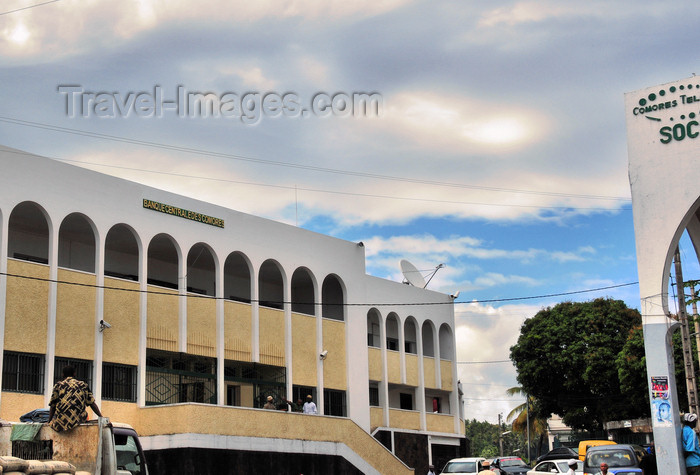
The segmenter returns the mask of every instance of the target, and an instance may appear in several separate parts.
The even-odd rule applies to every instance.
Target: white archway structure
[[[664,422],[652,417],[659,473],[686,473],[681,441],[681,428],[670,337],[678,322],[668,316],[668,278],[673,255],[682,234],[687,230],[697,252],[700,242],[700,169],[698,159],[700,149],[700,77],[693,77],[625,94],[625,101],[628,136],[629,176],[632,194],[638,270],[650,399],[652,406],[664,399],[671,403],[673,417],[671,421]],[[652,382],[657,386],[652,390]]]

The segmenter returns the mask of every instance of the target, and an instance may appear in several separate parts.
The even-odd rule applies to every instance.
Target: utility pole
[[[531,464],[530,442],[530,433],[529,410],[529,394],[526,393],[526,419],[527,441],[527,462]]]
[[[678,318],[680,323],[685,372],[689,407],[689,411],[696,414],[698,413],[697,390],[694,365],[686,307],[684,288],[684,284],[680,259],[679,247],[677,247],[674,254],[678,308]]]
[[[503,443],[502,424],[501,422],[502,416],[501,412],[498,415],[498,424],[499,444],[499,452],[501,457],[503,457]]]
[[[699,362],[700,360],[700,322],[698,318],[697,302],[696,300],[697,296],[696,294],[695,285],[698,281],[692,281],[690,286],[691,290],[691,306],[693,314],[692,317],[693,317],[696,343],[696,347],[698,354]]]

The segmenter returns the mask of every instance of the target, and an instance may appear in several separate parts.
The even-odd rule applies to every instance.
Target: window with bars
[[[44,389],[44,378],[45,356],[41,354],[24,353],[8,351],[4,351],[3,358],[2,390],[42,394]]]
[[[369,388],[369,402],[370,406],[376,407],[380,406],[379,399],[379,390],[378,386],[370,385]]]
[[[216,404],[217,400],[216,385],[216,359],[202,356],[148,349],[146,359],[146,405],[183,403],[188,402],[195,402],[211,404]]]
[[[345,417],[346,415],[346,396],[345,391],[341,391],[328,389],[324,389],[324,415],[338,416]]]
[[[102,389],[102,397],[107,400],[123,401],[128,402],[136,402],[137,384],[137,368],[134,366],[103,362]]]
[[[92,388],[92,370],[93,362],[89,360],[76,359],[61,357],[55,357],[54,384],[63,379],[62,372],[64,367],[72,365],[75,370],[75,379],[83,381],[87,384],[89,388]]]

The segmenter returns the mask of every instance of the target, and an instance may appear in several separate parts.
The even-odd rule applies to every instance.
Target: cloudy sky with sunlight
[[[627,164],[623,93],[700,73],[696,40],[700,11],[695,2],[542,0],[536,1],[303,0],[246,2],[158,0],[5,0],[0,7],[0,102],[0,144],[46,156],[348,240],[365,242],[368,274],[401,281],[399,260],[406,258],[426,273],[443,263],[429,287],[446,293],[461,292],[456,304],[457,354],[467,417],[492,421],[522,401],[505,395],[505,390],[517,384],[509,355],[523,321],[543,307],[566,299],[588,300],[598,296],[615,297],[639,308],[637,279]],[[125,98],[160,90],[163,98],[174,101],[180,88],[220,98],[293,94],[307,111],[319,93],[352,97],[355,92],[380,95],[379,114],[262,114],[249,124],[234,116],[192,116],[171,111],[144,116],[122,104],[125,112],[102,116],[85,94],[75,104],[79,113],[67,114],[69,95],[58,88],[71,86],[94,95]]]

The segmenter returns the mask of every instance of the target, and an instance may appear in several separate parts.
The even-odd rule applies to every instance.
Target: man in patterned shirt
[[[75,369],[71,366],[65,366],[62,371],[63,379],[55,384],[53,390],[50,402],[49,426],[59,432],[69,430],[81,423],[87,421],[88,416],[85,408],[89,406],[98,417],[103,417],[89,388],[85,382],[75,379]]]

